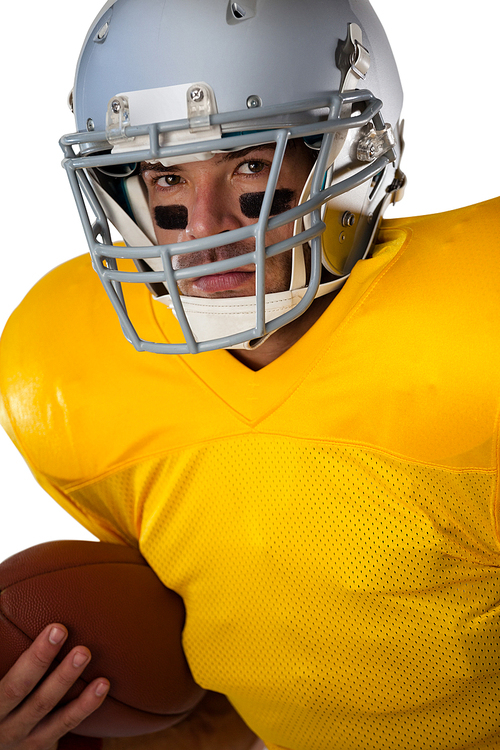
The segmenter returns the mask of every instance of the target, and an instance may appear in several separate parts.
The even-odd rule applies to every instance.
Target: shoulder
[[[79,334],[83,333],[82,329],[89,328],[91,324],[89,310],[99,308],[105,312],[106,300],[98,278],[92,269],[90,257],[80,256],[53,269],[40,280],[29,292],[10,317],[2,336],[3,357],[12,356],[15,350],[22,349],[25,362],[40,353],[50,354],[61,340]]]
[[[73,259],[53,269],[42,278],[28,293],[17,309],[13,313],[5,329],[5,333],[27,336],[33,346],[38,341],[42,350],[46,351],[56,340],[72,333],[81,335],[91,328],[95,315],[106,316],[111,308],[97,275],[92,268],[90,256],[84,255]]]
[[[51,270],[32,288],[11,316],[2,335],[1,352],[3,365],[15,359],[22,372],[31,367],[43,367],[44,372],[56,367],[59,372],[84,367],[86,362],[97,356],[101,367],[105,365],[104,356],[107,351],[111,358],[124,357],[135,349],[124,338],[118,318],[88,255],[84,255],[73,259]],[[147,329],[157,325],[151,307],[151,295],[143,283],[127,284],[126,297],[138,319],[135,323]]]
[[[453,244],[453,250],[482,248],[487,253],[500,248],[500,197],[477,204],[441,213],[413,217],[384,220],[381,227],[381,233],[396,230],[409,230],[420,243],[430,243],[434,245],[442,245]]]
[[[117,437],[122,425],[117,424],[119,418],[137,418],[133,405],[144,386],[142,371],[154,355],[138,354],[122,333],[117,316],[87,255],[74,259],[54,269],[37,283],[10,317],[0,340],[0,371],[1,419],[8,432],[34,467],[42,467],[46,474],[75,479],[99,469],[96,462],[99,453],[113,452],[109,446],[123,447]],[[135,284],[131,294],[137,298],[135,305],[149,326],[152,317],[150,295],[144,284]],[[156,368],[163,366],[162,374],[165,378],[165,363],[159,362]],[[154,379],[158,377],[155,367],[151,367]]]
[[[53,269],[32,288],[11,316],[3,332],[0,347],[0,385],[4,398],[23,398],[23,403],[29,404],[34,398],[39,399],[56,388],[56,384],[73,379],[90,365],[92,359],[101,358],[104,350],[103,339],[119,342],[120,330],[110,303],[97,276],[92,269],[90,258],[81,256]]]
[[[462,296],[465,300],[469,294],[482,288],[498,300],[500,280],[500,197],[482,203],[442,213],[415,217],[384,220],[381,226],[378,241],[382,246],[397,237],[402,249],[397,259],[398,271],[412,277],[412,282],[419,277],[423,285],[429,287],[440,283]]]

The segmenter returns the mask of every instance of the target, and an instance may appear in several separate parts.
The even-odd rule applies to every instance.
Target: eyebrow
[[[248,154],[256,151],[271,150],[274,152],[275,148],[274,144],[259,144],[261,145],[251,146],[241,150],[224,153],[217,153],[213,155],[219,157],[219,161],[223,163],[243,158]],[[158,162],[152,163],[146,161],[140,163],[140,175],[147,171],[162,172],[173,171],[177,171],[183,166],[182,164],[166,166]]]
[[[225,162],[238,159],[243,157],[252,152],[257,151],[270,150],[275,151],[275,144],[261,144],[259,145],[253,146],[240,150],[226,153],[222,154],[215,154],[215,156],[221,157],[220,161]]]

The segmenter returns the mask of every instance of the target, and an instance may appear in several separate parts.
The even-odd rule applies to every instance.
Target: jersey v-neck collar
[[[345,285],[317,321],[291,348],[265,367],[255,371],[240,362],[227,351],[220,350],[193,355],[164,355],[178,356],[188,370],[245,422],[249,425],[256,425],[281,406],[302,383],[326,350],[335,345],[335,331],[346,322],[349,316],[360,303],[367,292],[398,252],[403,249],[409,232],[399,229],[392,229],[384,234],[383,242],[377,246],[375,256],[357,264]],[[167,342],[183,341],[180,326],[169,309],[151,300],[152,313]]]

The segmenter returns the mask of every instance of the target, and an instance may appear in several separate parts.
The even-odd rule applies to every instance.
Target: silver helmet
[[[399,169],[402,144],[400,117],[403,91],[387,37],[368,0],[230,0],[110,0],[98,15],[84,42],[70,99],[78,132],[61,138],[65,166],[80,213],[95,268],[119,316],[125,336],[139,350],[180,354],[234,347],[254,347],[279,328],[301,315],[315,298],[342,286],[356,262],[368,255],[386,205],[400,197],[405,179]],[[170,165],[209,159],[214,154],[239,150],[272,143],[275,154],[257,220],[223,233],[172,244],[159,244],[139,166],[146,161]],[[142,340],[128,313],[124,284],[145,283],[158,301],[171,307],[180,324],[185,341],[166,343]],[[179,294],[178,279],[228,272],[245,262],[256,267],[254,297],[204,300]],[[271,209],[285,151],[290,139],[302,139],[317,154],[298,205],[273,215]],[[172,257],[251,240],[252,249],[245,255],[179,269],[172,265]],[[293,258],[289,290],[266,295],[262,268],[268,258],[287,251]],[[270,230],[287,225],[293,226],[290,237],[265,247]],[[124,243],[112,243],[111,225],[120,233]],[[134,260],[133,270],[120,269],[120,259]],[[305,247],[310,261],[305,272]]]

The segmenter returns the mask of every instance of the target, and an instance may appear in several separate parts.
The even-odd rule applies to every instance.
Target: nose
[[[223,179],[213,179],[209,178],[201,181],[197,184],[192,203],[188,208],[188,222],[186,228],[187,239],[196,239],[213,235],[240,227],[242,223],[237,210],[239,205],[236,197],[232,195],[231,186],[225,184]]]

